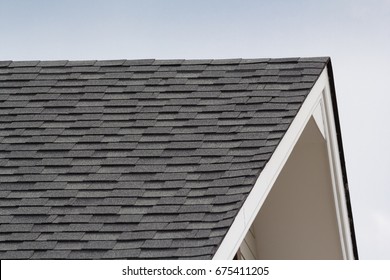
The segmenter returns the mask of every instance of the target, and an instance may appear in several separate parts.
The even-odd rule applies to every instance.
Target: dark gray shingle
[[[158,60],[54,61],[0,61],[0,112],[1,116],[0,143],[1,204],[0,249],[1,258],[48,259],[80,258],[85,259],[133,259],[146,258],[211,259],[218,247],[259,174],[287,129],[314,83],[328,62],[329,58],[285,58],[277,59]]]

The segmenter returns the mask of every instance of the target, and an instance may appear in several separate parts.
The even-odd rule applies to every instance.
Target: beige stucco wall
[[[280,174],[254,222],[253,227],[256,240],[256,249],[257,259],[342,259],[342,254],[333,195],[329,165],[325,141],[314,120],[311,118]]]

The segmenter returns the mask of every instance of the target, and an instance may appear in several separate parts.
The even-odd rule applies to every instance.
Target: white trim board
[[[346,206],[340,159],[338,155],[338,149],[332,104],[331,101],[329,80],[327,66],[322,73],[305,100],[295,118],[271,157],[269,161],[262,171],[253,188],[237,215],[233,223],[213,258],[214,259],[233,259],[233,258],[257,215],[267,196],[285,164],[311,116],[313,116],[323,135],[327,143],[329,159],[332,176],[332,182],[342,249],[344,259],[353,259],[353,250]]]
[[[322,108],[323,112],[325,127],[326,142],[327,146],[332,182],[336,210],[339,227],[340,240],[342,245],[344,259],[354,259],[353,246],[349,221],[345,191],[343,179],[339,148],[337,139],[336,128],[330,90],[329,84],[327,85],[323,92]]]

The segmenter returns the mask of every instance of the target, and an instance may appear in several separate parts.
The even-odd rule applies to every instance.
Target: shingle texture
[[[180,60],[58,61],[0,61],[0,259],[45,259],[136,259],[143,258],[184,259],[188,258],[207,259],[212,258],[259,175],[294,118],[314,83],[328,62],[328,58],[286,59]]]

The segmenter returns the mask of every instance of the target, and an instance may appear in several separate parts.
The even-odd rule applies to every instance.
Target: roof
[[[219,246],[256,180],[297,113],[307,95],[330,59],[318,58],[196,60],[45,61],[0,61],[0,258],[45,259],[102,259],[134,258],[211,259]]]

